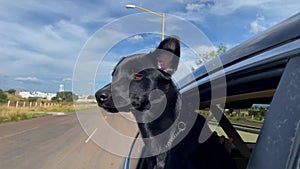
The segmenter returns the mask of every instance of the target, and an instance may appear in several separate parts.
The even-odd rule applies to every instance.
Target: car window
[[[264,121],[267,112],[269,107],[269,104],[253,104],[252,107],[243,109],[225,109],[225,115],[240,135],[244,142],[249,143],[256,143],[258,137]],[[218,135],[220,136],[224,135],[227,139],[228,137],[224,130],[218,125],[217,120],[213,118],[209,123],[208,123],[211,130],[215,130]],[[207,109],[203,109],[197,111],[199,114],[206,118],[211,114]]]

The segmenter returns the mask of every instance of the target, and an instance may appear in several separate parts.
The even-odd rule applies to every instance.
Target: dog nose
[[[98,103],[103,103],[107,101],[109,97],[109,94],[107,92],[103,91],[100,91],[96,92],[95,96],[96,94],[96,99]]]
[[[99,96],[99,100],[102,102],[103,102],[107,101],[108,97],[108,94],[107,93],[103,93]]]

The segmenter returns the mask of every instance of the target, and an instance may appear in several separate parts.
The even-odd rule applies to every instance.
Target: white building
[[[17,93],[19,94],[18,95],[22,97],[23,98],[44,98],[48,100],[50,100],[57,95],[55,94],[57,93],[47,93],[38,91],[32,92],[25,91],[21,91]]]

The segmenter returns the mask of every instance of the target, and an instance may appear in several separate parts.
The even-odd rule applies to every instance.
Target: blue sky
[[[98,0],[74,0],[70,1],[62,0],[45,1],[37,0],[18,1],[14,0],[7,1],[1,0],[0,5],[0,88],[5,90],[12,89],[34,91],[57,92],[60,84],[64,84],[66,90],[72,90],[73,72],[79,56],[84,53],[80,50],[85,48],[93,36],[104,38],[99,35],[103,27],[133,14],[143,12],[137,9],[126,9],[125,4],[135,4],[150,9],[159,13],[166,13],[166,29],[171,30],[172,24],[171,19],[168,20],[168,15],[179,17],[194,25],[209,39],[213,46],[217,46],[221,43],[231,48],[256,35],[270,27],[299,12],[300,0],[251,0],[247,1],[243,0],[157,0],[153,1],[145,0]],[[157,32],[138,34],[120,40],[111,48],[101,51],[105,57],[101,60],[89,60],[99,67],[93,73],[93,79],[86,79],[91,88],[85,92],[92,93],[94,89],[100,87],[111,80],[109,76],[114,65],[121,57],[138,52],[147,52],[154,48],[160,42],[160,23],[156,22]],[[195,61],[187,46],[183,46],[183,61],[192,66]],[[142,25],[133,21],[127,24],[124,29],[142,28]],[[157,16],[149,15],[149,20],[153,18],[153,23],[160,20]],[[201,50],[205,51],[210,50],[210,46],[203,45]],[[107,36],[99,45],[112,40]],[[193,38],[197,40],[199,37],[189,34]]]

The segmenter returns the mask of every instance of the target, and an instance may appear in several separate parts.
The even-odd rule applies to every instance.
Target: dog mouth
[[[128,112],[130,111],[130,107],[128,106],[117,107],[113,106],[108,106],[104,104],[98,103],[98,106],[102,108],[108,112],[113,113],[124,112]]]
[[[148,100],[149,99],[147,99],[144,97],[139,97],[135,95],[131,95],[130,100],[131,100],[131,104],[132,106],[131,111],[135,109],[135,110],[142,111],[150,109],[150,104]]]
[[[113,113],[118,113],[119,111],[119,110],[115,108],[101,107],[102,108],[108,112]]]
[[[117,108],[109,106],[107,106],[104,104],[98,102],[98,104],[97,102],[98,106],[106,111],[111,113],[115,113],[119,112]]]

